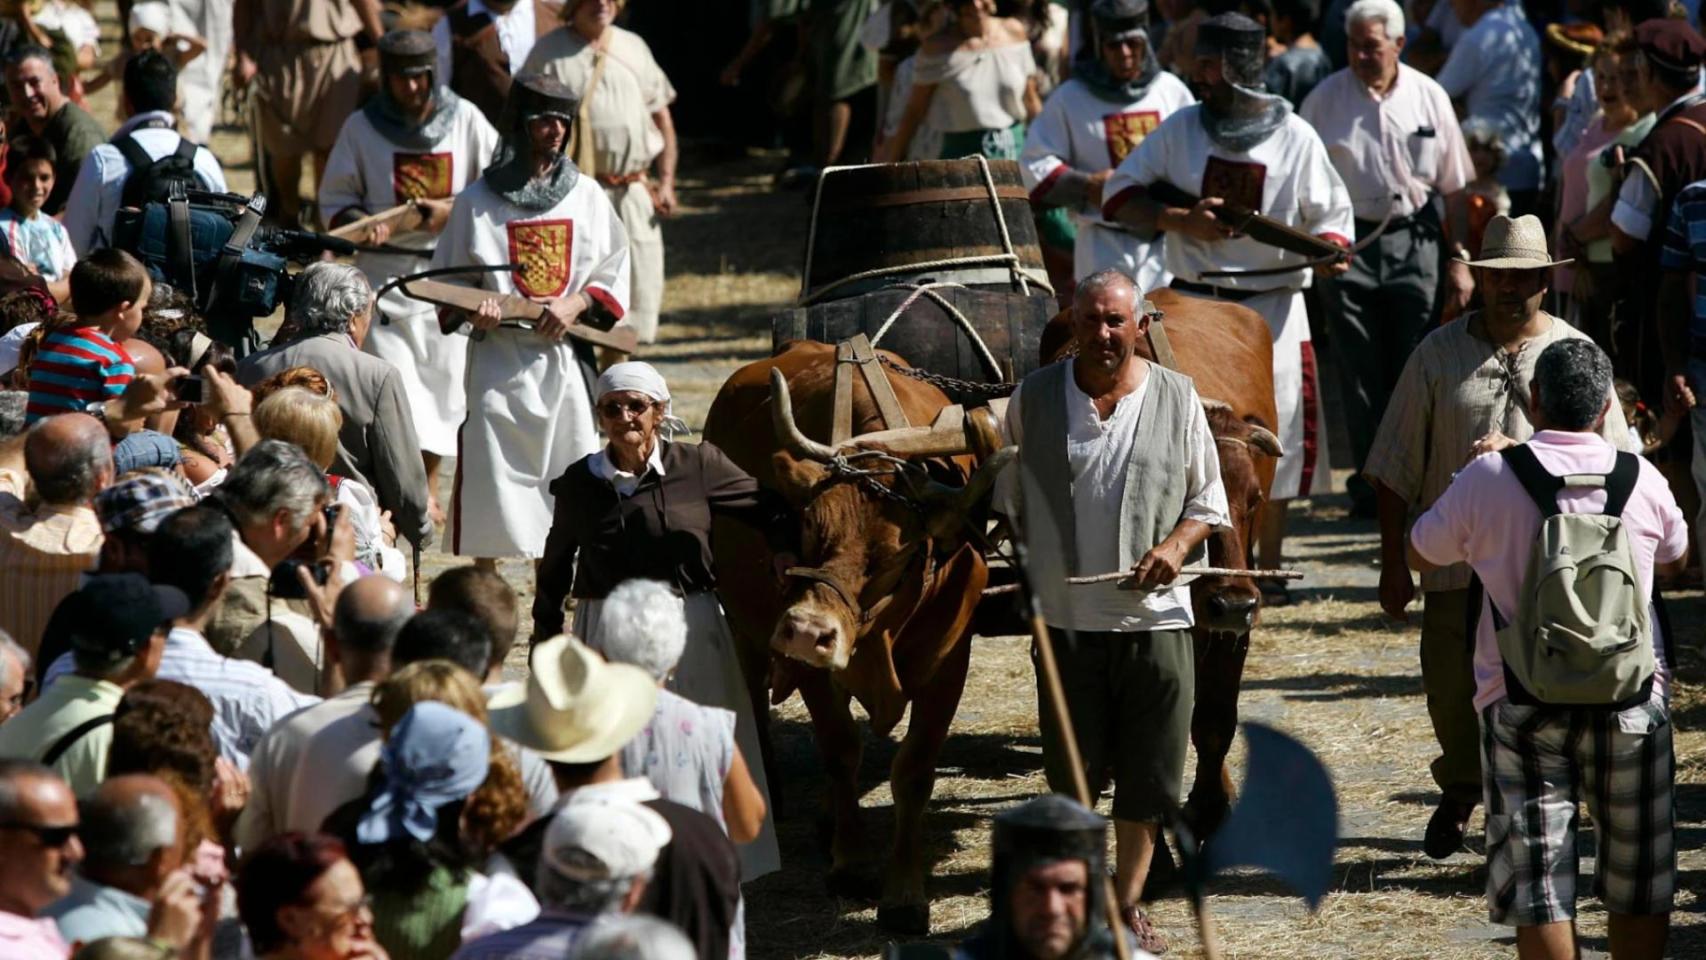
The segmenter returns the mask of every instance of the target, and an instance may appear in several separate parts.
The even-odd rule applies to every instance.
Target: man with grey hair
[[[1472,263],[1484,306],[1432,331],[1415,348],[1400,375],[1363,470],[1376,490],[1382,549],[1379,598],[1385,614],[1403,623],[1417,590],[1405,557],[1405,532],[1412,517],[1428,508],[1443,494],[1466,458],[1489,449],[1502,436],[1524,441],[1536,429],[1522,386],[1534,378],[1536,359],[1554,343],[1586,336],[1540,308],[1554,264],[1538,218],[1495,216],[1487,227],[1480,260]],[[1440,860],[1459,850],[1468,818],[1483,797],[1471,629],[1481,609],[1481,588],[1468,564],[1435,564],[1420,573],[1424,603],[1420,633],[1420,666],[1427,707],[1440,750],[1430,769],[1441,795],[1424,834],[1423,852]],[[1629,443],[1627,428],[1608,417],[1594,427],[1609,443],[1622,449]]]
[[[1515,927],[1520,957],[1570,957],[1578,954],[1575,931],[1578,801],[1585,800],[1596,829],[1596,890],[1608,914],[1615,960],[1657,960],[1664,955],[1677,881],[1672,728],[1669,715],[1665,622],[1654,591],[1655,574],[1680,572],[1690,536],[1664,476],[1646,459],[1616,449],[1599,435],[1606,420],[1621,424],[1608,357],[1589,340],[1559,339],[1539,353],[1529,385],[1527,416],[1535,431],[1524,444],[1496,437],[1455,478],[1410,530],[1408,556],[1425,573],[1437,565],[1468,564],[1486,589],[1474,634],[1473,708],[1479,716],[1483,790],[1487,804],[1487,894],[1491,921]],[[1530,629],[1538,617],[1571,619],[1555,603],[1587,610],[1598,622],[1574,620],[1569,629],[1592,633],[1594,651],[1541,639]],[[1522,657],[1541,644],[1576,671],[1566,679]],[[1614,663],[1620,678],[1632,674],[1640,684],[1587,682],[1597,671],[1583,663],[1583,656]],[[1556,578],[1545,564],[1573,545],[1582,574]],[[1618,570],[1620,588],[1609,591],[1586,570]],[[1541,683],[1551,680],[1573,687],[1565,697]],[[1614,520],[1574,520],[1577,514],[1602,514]]]
[[[1022,450],[1018,473],[1022,504],[1004,490],[1005,509],[1024,532],[1070,715],[1089,788],[1098,797],[1111,783],[1117,848],[1116,885],[1122,917],[1145,950],[1165,951],[1165,941],[1140,908],[1161,822],[1179,806],[1194,695],[1193,615],[1188,585],[1177,580],[1188,560],[1202,555],[1211,530],[1230,524],[1216,447],[1201,401],[1188,377],[1144,359],[1136,350],[1151,321],[1130,278],[1111,270],[1092,275],[1078,287],[1071,318],[1076,355],[1030,374],[1010,398],[1003,431]],[[1040,674],[1037,679],[1045,774],[1052,790],[1069,794],[1075,784],[1068,753]],[[1114,583],[1067,585],[1067,576],[1129,569],[1140,590],[1121,589]]]
[[[1357,0],[1346,13],[1349,66],[1325,78],[1301,104],[1300,115],[1316,129],[1351,197],[1358,240],[1376,237],[1354,255],[1348,272],[1325,282],[1324,298],[1339,361],[1340,399],[1356,466],[1363,464],[1394,385],[1412,349],[1433,325],[1441,287],[1442,253],[1447,255],[1443,304],[1448,317],[1466,307],[1474,286],[1468,266],[1454,257],[1467,248],[1467,217],[1441,217],[1457,201],[1474,172],[1450,98],[1433,79],[1399,60],[1405,44],[1403,11],[1394,0]],[[1375,516],[1374,491],[1359,474],[1346,485],[1356,514]],[[1452,236],[1446,240],[1442,223],[1449,224]]]
[[[94,495],[113,481],[114,469],[108,430],[97,420],[85,414],[64,414],[43,419],[28,430],[23,450],[27,476],[0,468],[0,626],[28,651],[36,650],[53,611],[60,601],[79,586],[83,573],[96,566],[102,541],[101,525],[91,503]],[[25,500],[32,487],[38,505]]]
[[[32,660],[31,654],[20,646],[4,631],[0,629],[0,724],[4,724],[19,712],[23,707],[32,683],[30,669]]]
[[[535,887],[543,911],[539,918],[525,925],[467,942],[453,956],[453,960],[510,960],[517,957],[565,956],[583,932],[598,919],[633,913],[644,896],[660,851],[672,840],[669,824],[656,812],[630,800],[602,797],[568,801],[553,815],[541,847]]]
[[[677,927],[659,918],[642,915],[628,915],[601,923],[586,933],[569,956],[570,960],[693,960],[698,956],[693,945]]]
[[[285,327],[295,330],[294,339],[245,358],[238,367],[238,380],[247,387],[283,370],[305,365],[322,373],[335,392],[343,419],[338,452],[330,472],[359,481],[373,491],[382,509],[389,510],[398,533],[419,548],[431,542],[436,505],[429,502],[427,480],[411,412],[400,375],[391,363],[361,350],[374,315],[374,293],[365,275],[352,265],[321,261],[302,271],[288,310]]]
[[[79,834],[85,853],[67,895],[44,912],[58,924],[61,935],[74,946],[113,936],[148,937],[187,956],[203,930],[204,897],[186,861],[190,852],[184,846],[182,806],[174,789],[156,776],[136,774],[112,778],[79,802]],[[204,900],[208,909],[218,910],[217,887]]]
[[[392,672],[392,644],[414,612],[413,598],[402,585],[376,573],[350,583],[338,594],[326,647],[327,661],[336,664],[344,689],[320,703],[294,713],[267,732],[250,756],[251,799],[237,821],[235,839],[241,848],[251,850],[278,833],[295,830],[315,833],[330,812],[365,789],[365,775],[344,776],[355,770],[371,770],[378,759],[381,742],[373,723],[338,722],[371,713],[370,703],[376,685]]]
[[[63,90],[51,51],[34,43],[9,50],[5,62],[5,82],[14,113],[22,118],[18,127],[40,137],[53,147],[56,156],[54,187],[42,206],[42,212],[50,216],[60,215],[85,158],[108,139],[101,123],[69,97]]]
[[[319,555],[327,557],[331,542],[321,510],[331,502],[331,492],[323,472],[298,446],[272,439],[253,446],[231,469],[216,495],[234,523],[231,582],[207,627],[208,642],[226,655],[238,655],[258,636],[272,638],[265,625],[288,611],[301,616],[304,608],[300,601],[287,601],[274,597],[269,585],[273,570],[312,538],[324,546]],[[309,637],[307,663],[317,663],[317,638]],[[274,661],[282,667],[277,650],[272,650]],[[347,522],[340,511],[340,523]]]

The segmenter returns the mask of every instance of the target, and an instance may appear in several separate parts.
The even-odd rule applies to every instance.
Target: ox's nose
[[[1255,594],[1220,592],[1210,597],[1206,605],[1209,622],[1203,625],[1209,630],[1219,632],[1247,632],[1252,628],[1260,596]]]
[[[772,649],[785,656],[812,666],[830,669],[840,669],[846,667],[848,652],[840,622],[818,611],[794,609],[783,615],[772,638]]]

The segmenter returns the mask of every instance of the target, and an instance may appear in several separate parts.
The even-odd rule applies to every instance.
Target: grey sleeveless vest
[[[1066,388],[1074,360],[1068,358],[1031,373],[1024,381],[1021,403],[1020,473],[1023,493],[1022,522],[1029,549],[1032,580],[1043,602],[1045,618],[1057,623],[1052,611],[1064,611],[1068,598],[1065,577],[1110,572],[1077,569],[1077,534],[1072,503],[1073,479],[1067,452]],[[1169,535],[1182,517],[1187,495],[1185,464],[1187,455],[1185,439],[1196,401],[1192,381],[1182,374],[1151,364],[1146,392],[1136,421],[1132,460],[1127,464],[1117,524],[1120,569],[1127,569]]]

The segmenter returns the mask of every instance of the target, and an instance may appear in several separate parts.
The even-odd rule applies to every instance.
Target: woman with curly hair
[[[394,960],[441,960],[450,956],[463,941],[530,921],[538,912],[538,904],[523,885],[505,872],[489,876],[479,870],[496,846],[520,827],[526,815],[526,800],[516,759],[508,747],[494,747],[478,683],[467,671],[445,661],[423,661],[405,666],[374,691],[384,744],[364,796],[339,808],[325,822],[325,831],[342,839],[373,897],[374,935]]]

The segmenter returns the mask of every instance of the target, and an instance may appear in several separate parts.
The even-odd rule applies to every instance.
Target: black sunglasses
[[[613,400],[600,403],[597,408],[602,416],[609,419],[614,419],[620,416],[624,411],[636,415],[643,414],[656,405],[656,401],[634,399],[626,401],[619,401]]]
[[[0,829],[13,829],[31,832],[44,847],[56,849],[64,847],[80,830],[80,824],[60,825],[47,825],[16,822],[0,823]]]

